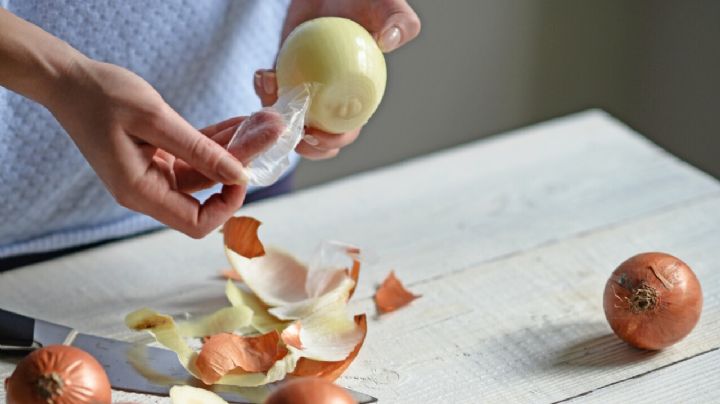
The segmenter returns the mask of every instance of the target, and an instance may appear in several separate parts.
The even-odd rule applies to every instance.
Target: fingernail
[[[320,144],[320,141],[315,137],[311,135],[305,135],[303,138],[303,140],[307,143],[312,146],[316,146]]]
[[[247,183],[248,179],[247,172],[240,162],[233,158],[227,156],[222,158],[218,167],[218,171],[221,177],[229,184],[242,184]]]
[[[263,75],[263,89],[267,95],[273,95],[277,92],[276,85],[276,78],[275,73],[271,72],[264,72]]]
[[[401,33],[400,29],[396,26],[392,26],[383,32],[380,38],[379,43],[380,48],[384,52],[389,52],[397,48],[400,43],[401,37]]]
[[[262,76],[260,72],[256,72],[254,76],[254,85],[256,89],[263,89],[262,82]]]

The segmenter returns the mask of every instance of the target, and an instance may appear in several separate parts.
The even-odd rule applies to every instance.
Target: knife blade
[[[114,389],[132,392],[167,396],[172,385],[187,384],[202,387],[181,365],[175,353],[166,349],[142,346],[124,341],[80,333],[69,327],[38,319],[34,319],[15,313],[0,309],[0,349],[28,349],[56,344],[72,345],[89,353],[102,364]],[[229,386],[212,386],[211,389],[230,403],[252,403],[260,401],[279,385],[275,383],[264,389],[237,388]],[[345,389],[361,404],[378,402],[376,398],[349,389]],[[137,363],[141,358],[144,363]]]

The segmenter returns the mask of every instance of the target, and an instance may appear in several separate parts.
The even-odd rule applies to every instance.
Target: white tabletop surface
[[[320,240],[336,238],[370,250],[374,262],[364,267],[352,305],[356,312],[369,312],[368,335],[361,353],[338,383],[378,397],[382,403],[573,402],[720,402],[720,183],[656,147],[624,125],[600,111],[586,111],[243,208],[240,213],[262,219],[261,238],[306,258]],[[123,315],[143,305],[168,313],[204,312],[226,305],[218,272],[228,267],[219,233],[197,241],[173,231],[165,231],[0,274],[0,307],[72,326],[83,332],[121,339],[135,338],[123,325]],[[638,252],[665,251],[684,259],[698,274],[706,300],[700,323],[690,336],[677,345],[655,354],[632,349],[614,337],[603,316],[602,293],[607,277],[620,262]],[[376,286],[393,269],[413,292],[424,295],[407,308],[377,318],[371,297]],[[165,404],[168,399],[117,392],[116,400]],[[0,355],[0,379],[13,371],[14,361]]]

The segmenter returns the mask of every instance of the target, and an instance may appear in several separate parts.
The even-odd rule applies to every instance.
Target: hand
[[[409,42],[419,34],[421,26],[419,18],[405,0],[293,0],[289,7],[282,34],[283,41],[296,26],[310,19],[326,16],[336,16],[352,19],[367,29],[377,41],[383,52],[390,52]],[[305,137],[296,148],[297,152],[307,158],[315,160],[331,158],[337,155],[341,149],[355,141],[360,134],[361,128],[342,134],[330,134],[314,128],[306,128]],[[273,105],[277,99],[277,88],[275,72],[271,70],[259,70],[254,76],[254,88],[264,106]]]
[[[230,153],[223,148],[243,118],[234,118],[198,131],[174,111],[150,85],[134,73],[114,65],[101,63],[84,58],[73,64],[46,105],[72,138],[112,195],[123,206],[149,215],[162,222],[195,238],[202,237],[226,221],[243,203],[246,190],[246,178],[243,163],[247,164],[255,154],[274,143],[282,130],[281,117],[259,114],[258,120],[273,120],[277,125],[264,125],[262,131],[247,130],[243,147]],[[217,183],[224,184],[221,192],[215,194],[202,204],[189,194]]]

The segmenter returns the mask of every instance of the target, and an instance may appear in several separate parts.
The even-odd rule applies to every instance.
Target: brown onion
[[[658,350],[669,346],[679,341],[689,334],[699,320],[703,302],[700,284],[692,270],[682,261],[668,254],[654,252],[637,255],[623,262],[613,273],[607,282],[604,293],[604,309],[607,320],[616,335],[631,345],[643,349]]]
[[[284,383],[266,399],[265,404],[355,404],[357,403],[347,391],[340,387],[328,381],[319,378],[311,377],[304,377],[290,380]]]
[[[11,376],[5,382],[5,387],[7,394],[7,404],[111,404],[111,388],[109,380],[102,366],[89,354],[75,347],[60,345],[52,345],[34,351],[21,361]]]

